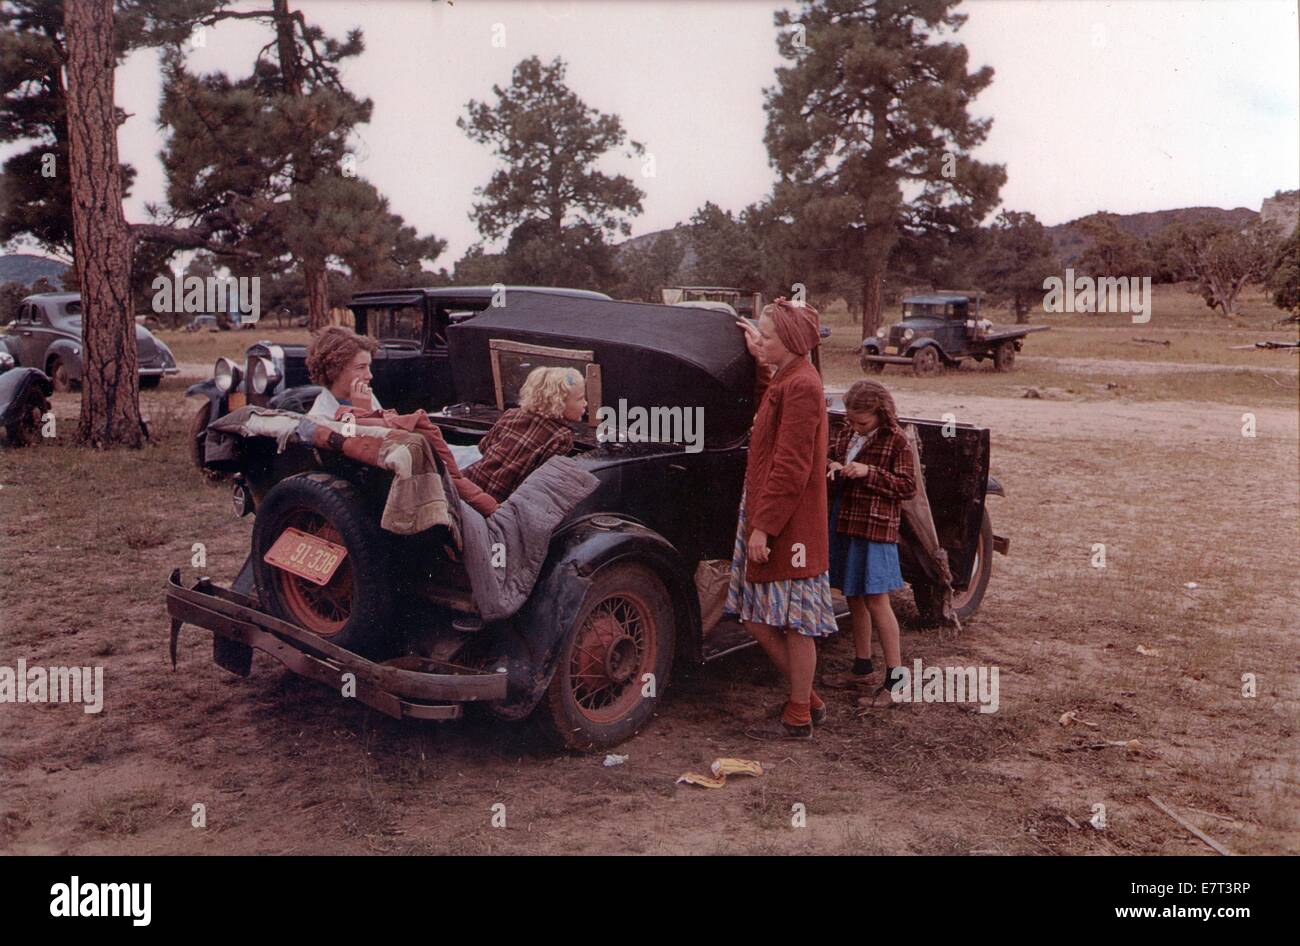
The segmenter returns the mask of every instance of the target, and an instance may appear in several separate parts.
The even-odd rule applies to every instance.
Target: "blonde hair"
[[[525,410],[552,418],[558,418],[563,415],[565,402],[571,390],[576,386],[585,384],[584,379],[575,369],[560,367],[537,367],[530,372],[520,390],[520,407]]]

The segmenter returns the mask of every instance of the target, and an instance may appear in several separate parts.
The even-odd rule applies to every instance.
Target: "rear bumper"
[[[167,611],[171,619],[170,655],[174,668],[179,631],[186,623],[212,631],[214,638],[214,662],[239,675],[248,675],[253,648],[267,654],[295,673],[342,691],[344,673],[354,674],[357,700],[392,717],[445,720],[458,718],[462,711],[461,702],[502,700],[506,698],[507,676],[506,672],[487,673],[417,657],[401,658],[397,661],[377,663],[343,649],[314,634],[259,610],[255,601],[240,593],[220,587],[203,577],[191,588],[182,587],[178,568],[170,576],[166,592]],[[411,666],[432,667],[453,672],[428,672]]]
[[[138,372],[140,376],[169,376],[179,374],[179,367],[171,366],[173,367],[141,367]]]

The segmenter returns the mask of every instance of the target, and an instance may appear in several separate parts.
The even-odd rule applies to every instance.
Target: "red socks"
[[[811,702],[797,703],[793,701],[787,701],[782,714],[782,719],[787,725],[796,726],[806,726],[811,725]]]

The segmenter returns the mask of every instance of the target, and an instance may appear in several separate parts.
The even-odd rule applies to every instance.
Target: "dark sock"
[[[870,675],[874,670],[873,662],[871,658],[861,658],[855,657],[852,670],[851,672],[856,675]]]
[[[902,666],[898,667],[887,667],[883,685],[884,689],[892,690],[894,686],[902,677]]]

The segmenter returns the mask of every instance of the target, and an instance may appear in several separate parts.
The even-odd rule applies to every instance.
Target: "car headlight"
[[[225,394],[236,388],[241,378],[241,369],[231,360],[221,356],[215,362],[213,372],[213,379],[219,391]]]
[[[269,358],[259,357],[255,360],[252,370],[252,386],[255,393],[264,394],[271,390],[279,380],[279,376],[274,364]]]
[[[882,326],[877,329],[876,336],[879,338],[885,338],[887,334],[886,328]]]
[[[909,329],[905,329],[902,336],[904,340],[910,340],[914,337],[915,333],[912,329],[908,328]]]
[[[0,368],[7,369],[12,367],[15,365],[15,361],[12,355],[5,351],[0,351]]]

